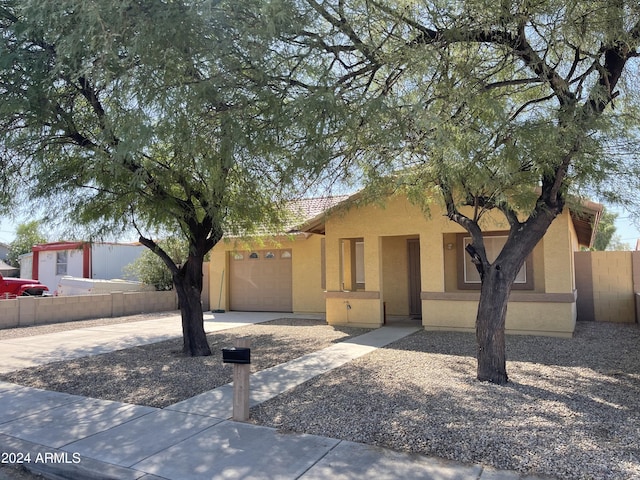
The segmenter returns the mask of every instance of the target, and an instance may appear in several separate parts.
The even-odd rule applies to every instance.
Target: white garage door
[[[275,249],[273,250],[263,250],[247,251],[231,253],[230,266],[230,309],[238,311],[273,311],[292,312],[292,251],[287,249]]]

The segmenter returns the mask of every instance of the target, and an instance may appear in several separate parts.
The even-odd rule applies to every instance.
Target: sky
[[[0,218],[0,243],[10,244],[15,237],[15,228],[16,224],[10,220],[4,217]]]
[[[608,207],[607,210],[618,213],[618,217],[616,220],[616,235],[620,236],[620,241],[629,245],[630,249],[635,250],[636,242],[640,237],[640,230],[637,225],[634,225],[632,220],[627,212],[620,208],[612,207]]]
[[[640,230],[631,220],[627,212],[619,208],[608,207],[608,210],[613,211],[618,213],[618,217],[616,223],[616,233],[620,238],[621,242],[627,244],[631,250],[635,249],[636,240],[640,239]],[[15,230],[17,225],[25,221],[25,218],[13,220],[5,217],[0,217],[0,243],[10,244],[15,237]],[[120,241],[131,241],[131,239],[123,239]],[[61,240],[58,237],[51,240]]]

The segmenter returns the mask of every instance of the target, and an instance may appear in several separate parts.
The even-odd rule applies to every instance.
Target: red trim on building
[[[91,278],[91,243],[83,243],[83,278]]]
[[[33,246],[32,249],[33,252],[46,251],[55,251],[77,249],[83,248],[88,242],[52,242],[54,243],[41,244]]]
[[[32,247],[32,251],[33,255],[32,260],[32,277],[34,280],[38,280],[39,270],[39,253],[43,251],[58,251],[78,249],[83,249],[83,278],[91,278],[91,242],[74,242],[62,241],[36,245]]]
[[[31,274],[32,279],[37,280],[38,280],[39,270],[39,251],[34,249],[36,248],[34,246],[32,249],[33,253],[32,258],[32,276]]]

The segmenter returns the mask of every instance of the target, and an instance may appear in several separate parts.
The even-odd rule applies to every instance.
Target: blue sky
[[[15,224],[11,221],[3,217],[0,221],[0,243],[7,243],[5,244],[11,243],[15,236]]]
[[[621,242],[628,244],[631,250],[635,249],[636,242],[640,237],[640,230],[637,225],[635,225],[627,212],[620,208],[608,207],[608,210],[614,212],[618,213],[618,217],[616,221],[616,233],[620,238]]]

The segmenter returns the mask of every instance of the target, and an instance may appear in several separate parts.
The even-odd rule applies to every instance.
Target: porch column
[[[441,231],[436,229],[430,229],[421,232],[420,237],[421,286],[423,292],[445,292],[444,260],[444,253],[443,236]]]
[[[377,234],[363,237],[364,247],[364,291],[356,291],[355,261],[355,245],[356,239],[333,239],[326,237],[326,307],[327,323],[334,325],[347,325],[374,328],[381,326],[383,322],[383,310],[381,296],[382,279],[381,268],[381,239]],[[347,282],[347,277],[351,277],[352,291],[342,291],[341,282]],[[342,241],[345,245],[342,260],[340,260]],[[344,275],[341,275],[341,268],[345,269]],[[345,290],[350,285],[344,284]],[[352,275],[347,274],[352,271]]]
[[[382,238],[376,235],[364,236],[364,260],[365,290],[368,291],[373,291],[382,292]]]
[[[422,315],[422,325],[428,329],[448,323],[447,317],[451,314],[450,305],[446,302],[438,301],[426,296],[445,292],[445,269],[443,235],[445,226],[441,220],[438,224],[433,221],[432,225],[437,225],[441,228],[432,228],[423,230],[420,234],[421,289]],[[474,313],[469,313],[470,317],[474,319]]]

